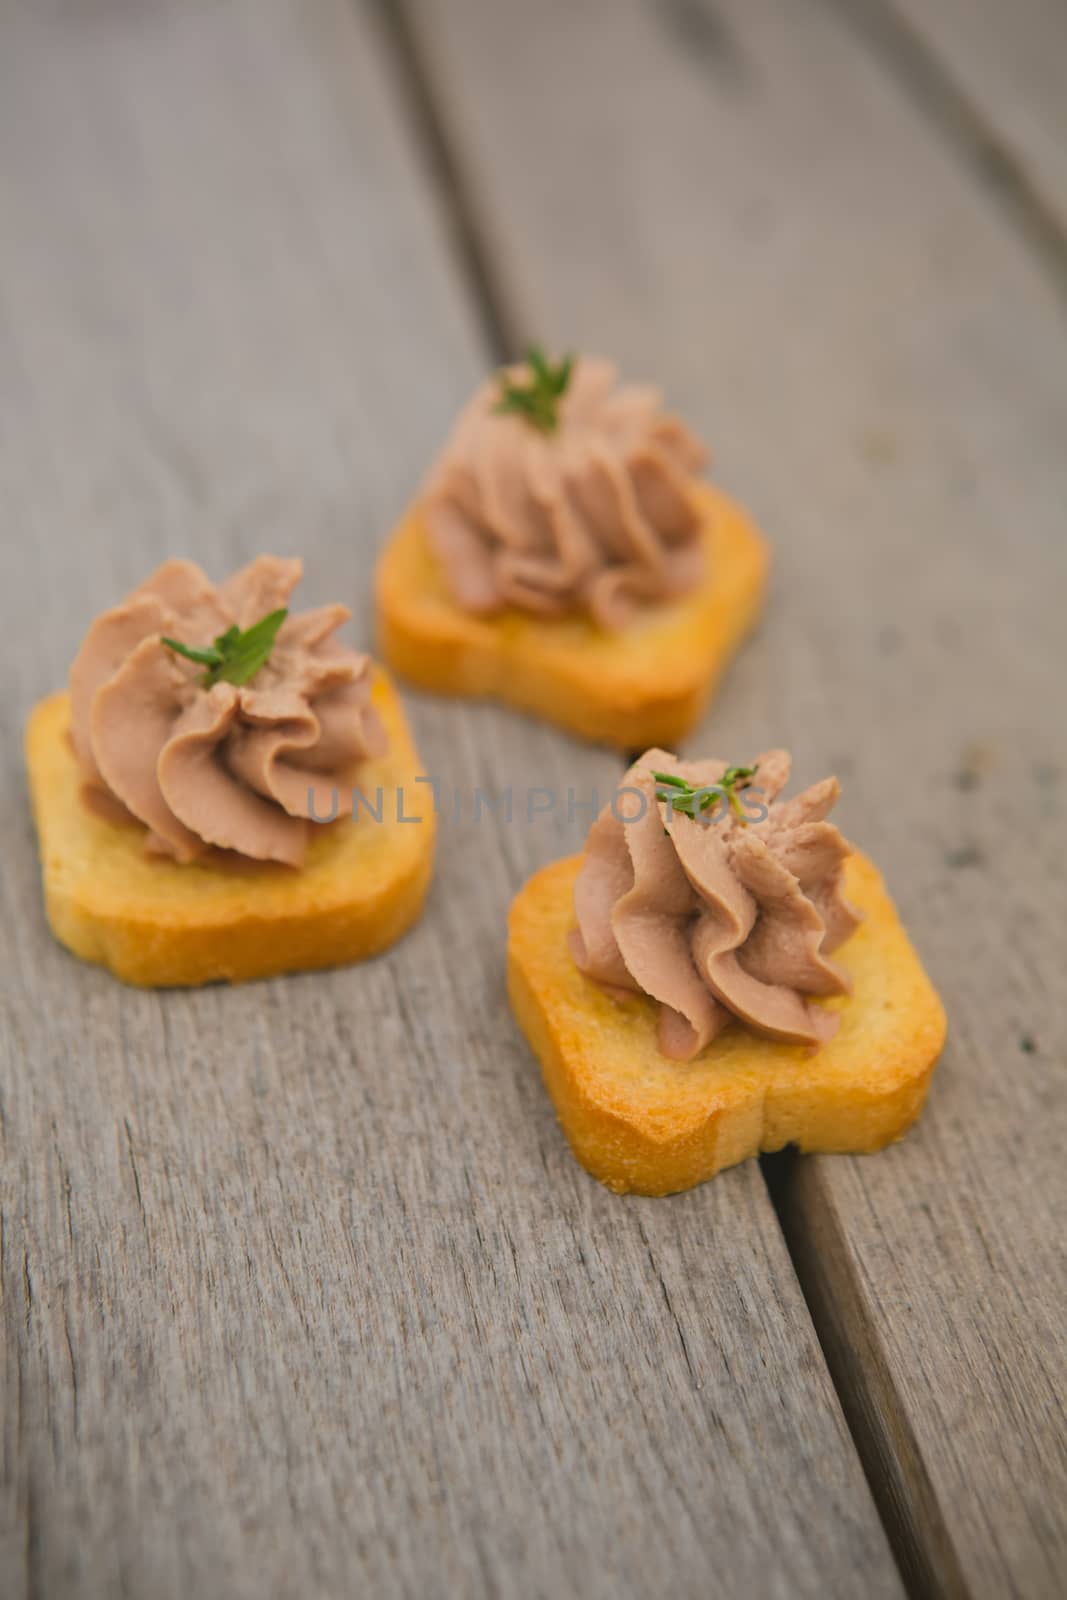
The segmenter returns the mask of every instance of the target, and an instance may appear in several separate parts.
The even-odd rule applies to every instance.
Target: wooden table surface
[[[488,0],[0,0],[0,631],[4,677],[0,1065],[0,1590],[5,1597],[624,1596],[1060,1596],[1067,1567],[1065,1050],[1067,538],[1067,12],[1051,0]],[[503,928],[509,897],[533,868],[578,845],[588,816],[473,814],[473,788],[610,790],[620,761],[498,709],[409,697],[423,758],[453,796],[426,918],[396,950],[365,967],[229,989],[135,993],[65,954],[46,931],[19,742],[28,706],[60,683],[87,622],[168,555],[189,554],[219,577],[261,549],[305,555],[307,600],[346,599],[368,644],[373,557],[478,375],[531,337],[617,356],[631,375],[654,378],[712,443],[719,480],[750,505],[776,547],[770,610],[688,749],[733,753],[790,743],[803,780],[838,771],[845,830],[880,862],[950,1014],[950,1040],[922,1123],[877,1158],[771,1158],[668,1201],[613,1198],[573,1164],[503,994]]]

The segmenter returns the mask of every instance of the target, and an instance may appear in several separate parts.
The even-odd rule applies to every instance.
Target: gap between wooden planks
[[[1062,822],[1067,751],[1059,692],[1064,666],[1065,335],[1058,286],[952,143],[941,143],[890,72],[831,7],[752,0],[568,5],[409,0],[408,26],[492,275],[516,323],[552,344],[610,352],[636,375],[663,379],[671,399],[707,432],[725,486],[749,500],[777,545],[777,586],[762,635],[731,674],[700,738],[738,761],[772,741],[795,746],[802,782],[834,768],[845,782],[844,825],[882,864],[949,1007],[951,1039],[924,1123],[903,1145],[875,1159],[798,1161],[785,1176],[783,1199],[792,1242],[900,1559],[916,1592],[976,1595],[1057,1594],[1067,1548],[1064,1388],[1063,1116],[1055,1075],[1065,1047]]]
[[[542,829],[470,815],[444,824],[439,874],[426,919],[394,953],[364,968],[227,990],[136,994],[66,956],[46,933],[17,746],[25,710],[61,680],[87,621],[167,554],[191,554],[217,576],[262,548],[304,552],[307,603],[350,598],[365,641],[372,557],[463,399],[491,356],[373,18],[336,0],[56,4],[7,8],[0,51],[0,506],[0,623],[5,644],[2,982],[2,1572],[7,1596],[538,1595],[705,1595],[716,1582],[764,1595],[900,1595],[898,1579],[772,1210],[754,1166],[671,1203],[616,1200],[570,1159],[503,998],[503,928],[509,896],[532,867],[575,846],[588,818],[556,812]],[[411,705],[426,764],[462,791],[523,783],[607,788],[615,761],[498,711],[423,701]]]
[[[1067,15],[1056,0],[1021,0],[1008,9],[992,0],[941,0],[934,6],[911,0],[834,0],[843,19],[863,30],[914,99],[973,164],[976,172],[1045,258],[1065,289],[1067,274],[1067,106],[1063,92],[1064,63],[1067,59]]]

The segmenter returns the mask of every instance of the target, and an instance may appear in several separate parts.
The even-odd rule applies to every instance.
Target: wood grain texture
[[[761,636],[737,664],[693,747],[741,761],[768,744],[792,744],[804,781],[835,769],[844,780],[843,825],[882,868],[949,1010],[950,1041],[924,1122],[904,1144],[876,1158],[799,1161],[783,1178],[789,1228],[885,1514],[916,1593],[1058,1595],[1067,1554],[1067,1472],[1064,1215],[1064,822],[1067,734],[1063,716],[1067,390],[1067,331],[1054,285],[984,190],[832,7],[753,0],[527,6],[464,0],[414,5],[422,52],[486,247],[518,320],[547,341],[615,354],[634,375],[654,376],[712,443],[723,486],[749,503],[776,545],[776,588]]]
[[[673,1203],[618,1202],[572,1163],[505,1005],[503,927],[510,893],[533,867],[576,846],[589,815],[565,810],[614,778],[613,761],[500,711],[421,701],[412,710],[427,768],[444,783],[440,871],[425,921],[390,957],[350,971],[191,993],[135,993],[71,959],[47,936],[19,754],[20,723],[33,700],[59,683],[88,619],[168,553],[190,553],[217,575],[262,548],[305,553],[308,599],[350,598],[365,638],[371,557],[487,357],[373,19],[334,0],[57,4],[5,6],[0,51],[0,634],[5,669],[0,1027],[3,1403],[2,1588],[6,1596],[602,1595],[708,1595],[720,1581],[757,1596],[900,1594],[898,1578],[758,1171],[749,1168]],[[474,814],[473,791],[512,785],[515,820]],[[527,788],[555,788],[556,809],[527,822]]]
[[[977,126],[984,125],[989,146],[1000,150],[1067,235],[1067,13],[1060,0],[1018,0],[1009,7],[992,0],[867,0],[867,4],[881,9],[889,24],[904,28],[911,41],[920,47],[963,99]]]

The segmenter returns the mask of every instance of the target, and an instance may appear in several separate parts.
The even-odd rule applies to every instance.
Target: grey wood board
[[[1067,237],[1067,13],[1060,0],[1017,0],[1009,7],[992,0],[937,0],[932,5],[919,0],[877,0],[891,21],[904,26],[960,94],[990,143],[1004,152]]]
[[[881,865],[949,1010],[950,1040],[924,1121],[903,1144],[877,1157],[799,1162],[787,1186],[789,1224],[886,1512],[915,1584],[948,1594],[1057,1594],[1067,1552],[1063,1207],[1064,913],[1064,597],[1067,592],[1067,330],[1057,289],[988,194],[833,7],[754,0],[649,5],[461,0],[441,8],[415,1],[414,36],[481,242],[514,321],[551,344],[609,352],[633,375],[655,378],[712,443],[720,480],[751,505],[776,546],[770,612],[691,745],[740,762],[772,742],[794,746],[801,780],[835,769],[844,781],[842,822]]]
[[[389,956],[359,969],[202,992],[136,993],[70,958],[47,935],[18,746],[25,711],[61,680],[87,620],[168,554],[189,553],[219,576],[263,547],[306,555],[308,600],[351,599],[365,640],[372,556],[488,356],[374,16],[334,1],[132,6],[99,1],[5,8],[0,49],[0,628],[5,666],[0,1027],[3,1367],[1,1567],[5,1595],[644,1594],[705,1595],[721,1576],[760,1595],[900,1593],[899,1581],[758,1171],[750,1167],[673,1203],[616,1200],[570,1160],[503,996],[503,928],[508,898],[532,867],[576,846],[585,819],[559,808],[538,827],[472,815],[474,786],[610,786],[615,760],[497,710],[422,700],[410,703],[426,766],[462,794],[459,821],[444,819],[438,878],[424,922]]]

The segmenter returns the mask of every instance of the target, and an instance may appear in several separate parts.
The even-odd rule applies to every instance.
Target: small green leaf
[[[748,767],[728,766],[718,783],[698,789],[680,776],[662,772],[652,772],[655,783],[665,786],[656,790],[656,799],[670,806],[671,811],[698,820],[699,814],[713,806],[717,795],[723,795],[741,827],[748,826],[736,789],[745,787],[758,770],[758,764]]]
[[[246,685],[269,659],[279,630],[288,614],[287,608],[281,608],[266,615],[244,631],[233,625],[215,639],[213,646],[202,649],[188,646],[164,636],[161,641],[167,649],[208,668],[199,681],[206,689],[223,680],[239,687]]]
[[[209,647],[202,650],[189,647],[166,636],[162,636],[161,641],[168,649],[196,663],[213,667],[221,663],[222,657],[218,649]]]
[[[569,354],[561,360],[550,380],[552,391],[557,397],[561,397],[568,387],[573,368],[574,357]]]
[[[497,414],[514,414],[522,417],[541,432],[552,433],[559,425],[559,404],[568,386],[573,369],[573,357],[568,355],[555,365],[548,361],[539,346],[531,346],[525,355],[531,376],[527,384],[512,381],[506,373],[501,374],[501,394],[494,409]]]

